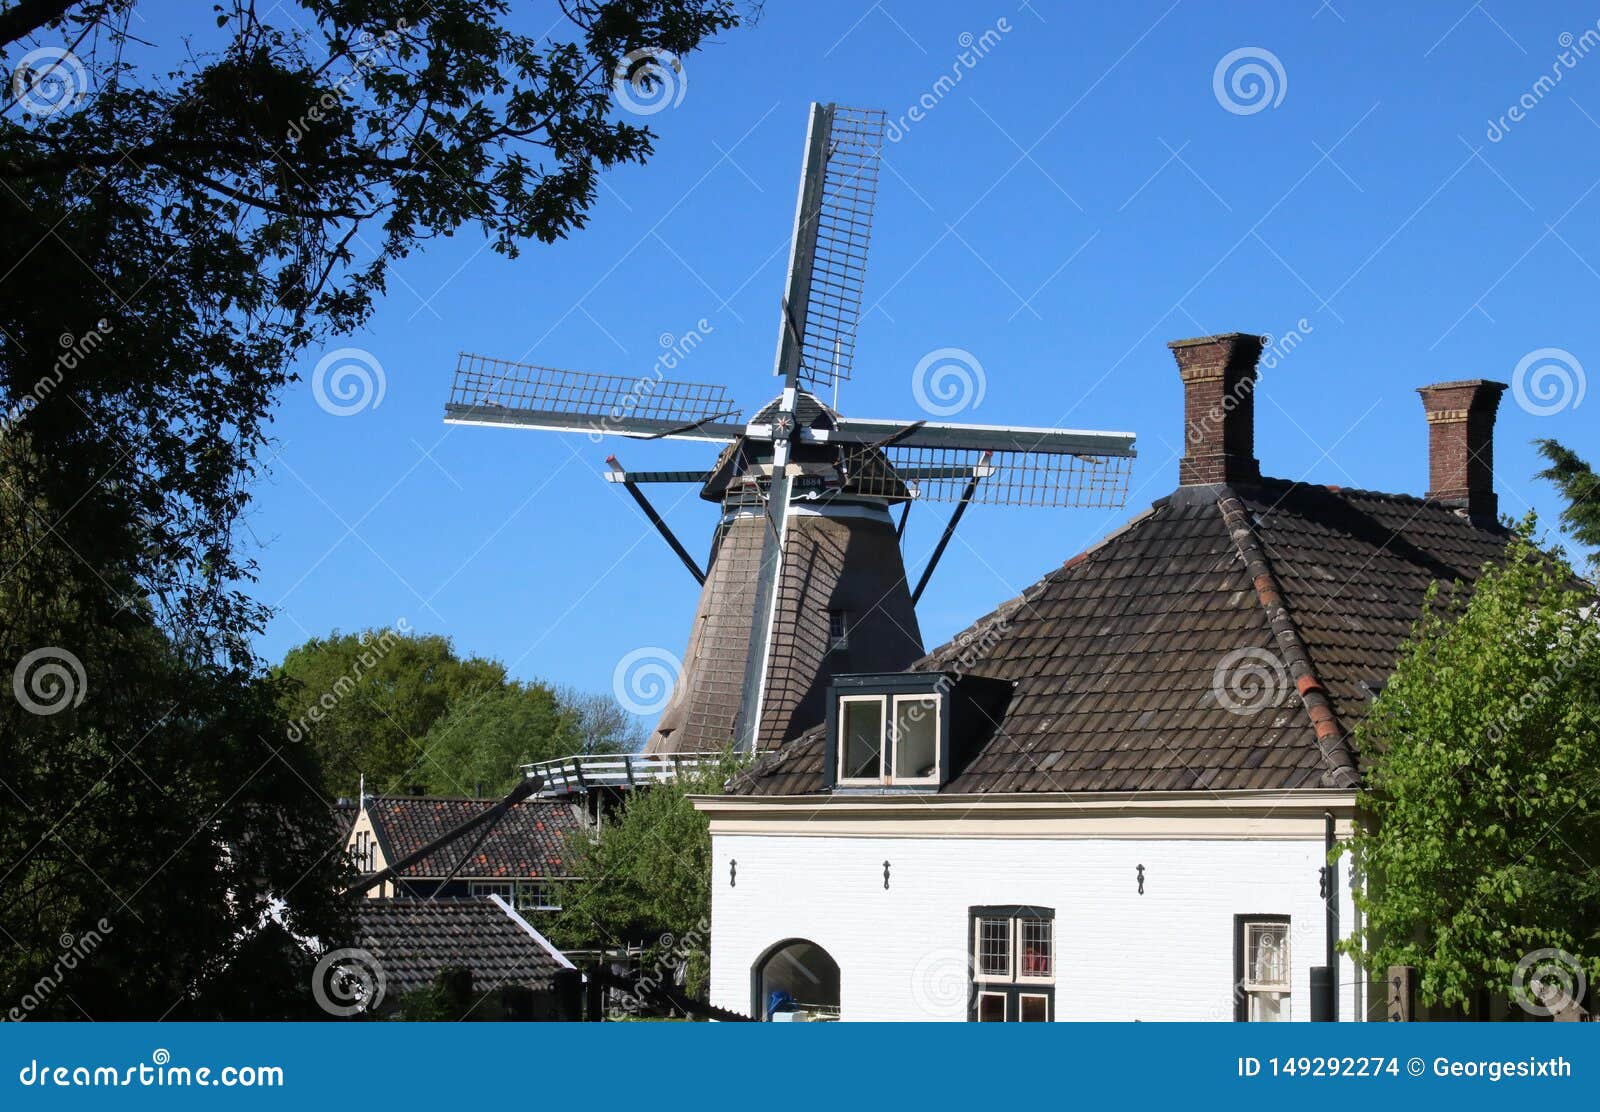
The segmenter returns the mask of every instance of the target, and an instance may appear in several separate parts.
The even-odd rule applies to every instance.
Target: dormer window
[[[925,793],[939,790],[960,773],[960,765],[1002,719],[1013,687],[1009,681],[944,672],[846,673],[834,676],[828,696],[825,727],[825,773],[828,790],[844,793]]]
[[[840,742],[837,782],[845,786],[879,786],[897,784],[935,785],[939,783],[939,742],[941,722],[941,698],[936,694],[897,695],[895,694],[842,696],[839,701]]]

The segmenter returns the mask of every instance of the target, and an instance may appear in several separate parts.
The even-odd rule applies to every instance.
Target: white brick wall
[[[989,904],[1042,905],[1056,909],[1057,1018],[1091,1020],[1232,1020],[1235,914],[1261,913],[1291,916],[1292,1018],[1309,1019],[1308,969],[1324,959],[1324,913],[1317,882],[1324,849],[1318,822],[1304,839],[1255,840],[1092,838],[1063,839],[716,835],[714,845],[711,1000],[720,1006],[750,1012],[752,967],[767,949],[784,940],[805,937],[826,949],[841,966],[841,1013],[845,1020],[962,1020],[966,1019],[968,907]],[[1340,959],[1341,1019],[1357,1018],[1356,972],[1349,959]],[[1354,920],[1346,857],[1340,860],[1340,923],[1347,934]],[[1137,892],[1136,867],[1145,865],[1145,894]],[[737,885],[728,885],[730,858],[737,861]],[[884,889],[883,861],[891,861],[890,888]]]

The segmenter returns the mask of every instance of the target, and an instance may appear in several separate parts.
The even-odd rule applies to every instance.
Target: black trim
[[[1265,913],[1235,914],[1234,919],[1234,979],[1232,989],[1234,1001],[1234,1021],[1239,1022],[1248,1022],[1248,994],[1245,990],[1246,972],[1244,947],[1245,943],[1245,924],[1266,922],[1290,925],[1292,919],[1288,915]]]
[[[840,972],[840,991],[842,1004],[842,969],[829,951],[811,939],[794,935],[775,943],[763,950],[751,967],[750,974],[752,1017],[761,1023],[769,1021],[766,1012],[767,1002],[761,998],[763,973],[768,963],[781,951],[791,946],[802,944],[811,946],[827,957]]]

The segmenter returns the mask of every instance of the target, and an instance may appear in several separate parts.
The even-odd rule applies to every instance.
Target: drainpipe
[[[1326,1013],[1330,1021],[1337,1022],[1339,1010],[1339,992],[1337,943],[1339,930],[1338,868],[1331,855],[1336,846],[1334,814],[1325,811],[1325,850],[1327,883],[1325,905],[1326,961],[1328,969],[1327,988],[1328,997]]]

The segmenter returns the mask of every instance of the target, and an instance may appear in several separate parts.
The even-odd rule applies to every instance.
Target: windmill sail
[[[908,423],[878,420],[841,418],[828,437],[843,443],[843,468],[861,493],[892,497],[904,485],[920,500],[985,504],[1119,509],[1127,499],[1135,439],[1131,433],[926,422]],[[969,487],[970,478],[980,478],[976,487]]]
[[[1127,496],[1134,438],[1129,434],[843,417],[822,398],[852,375],[885,129],[883,112],[825,104],[811,105],[774,363],[782,391],[745,425],[723,387],[644,376],[590,374],[469,355],[459,360],[445,421],[653,439],[699,440],[723,447],[710,471],[627,471],[613,458],[606,477],[624,489],[702,587],[679,679],[648,743],[649,753],[718,750],[731,741],[746,751],[775,747],[821,719],[832,677],[855,672],[891,672],[910,666],[924,652],[914,606],[962,514],[974,502],[1045,506],[1120,506]],[[704,566],[679,542],[642,489],[642,484],[701,482],[700,498],[719,504],[720,516]],[[914,592],[909,586],[891,509],[915,500],[957,503]]]
[[[801,332],[799,380],[815,386],[831,386],[851,377],[885,128],[885,114],[881,111],[827,105],[823,170],[816,213],[814,247]]]
[[[636,377],[568,371],[462,353],[459,359],[445,418],[447,423],[507,425],[558,431],[579,431],[593,434],[729,442],[744,433],[738,410],[722,386],[664,380],[651,375]]]

